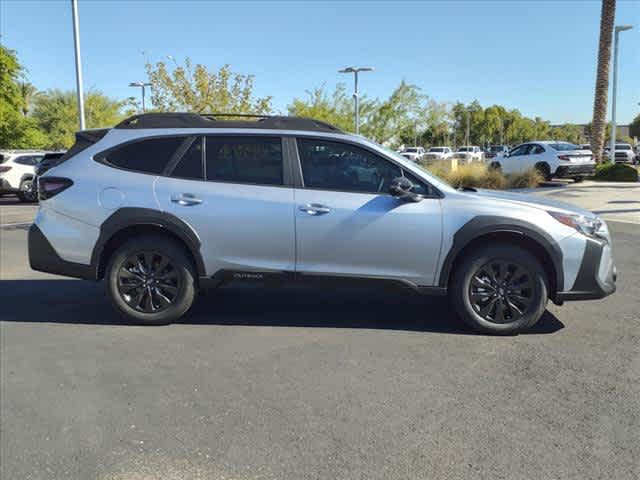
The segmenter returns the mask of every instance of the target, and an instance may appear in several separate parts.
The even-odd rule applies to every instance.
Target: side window
[[[529,154],[533,155],[537,154],[541,154],[545,152],[544,148],[542,146],[535,144],[536,145],[532,145],[531,148],[529,152]]]
[[[367,193],[387,193],[392,180],[397,177],[401,176],[401,169],[391,162],[364,149],[349,144],[320,140],[299,138],[298,143],[302,172],[305,186],[310,188]]]
[[[420,180],[412,174],[405,170],[401,173],[412,182],[414,186],[412,190],[413,192],[421,195],[428,196],[432,195],[435,193],[432,187],[425,183],[424,181]]]
[[[207,136],[205,146],[205,168],[207,181],[216,181],[265,185],[283,185],[283,167],[282,142],[279,137],[261,137],[239,136],[235,137]]]
[[[185,137],[155,137],[126,144],[106,152],[106,154],[101,154],[98,159],[119,168],[145,173],[157,174],[161,173],[172,156],[185,139]]]
[[[172,177],[197,180],[204,180],[202,137],[198,137],[189,147],[173,170],[171,174]]]
[[[524,144],[526,145],[521,145],[517,147],[513,150],[511,151],[510,156],[518,156],[525,155],[529,148],[529,144]]]

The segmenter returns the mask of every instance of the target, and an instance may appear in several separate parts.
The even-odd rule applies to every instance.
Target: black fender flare
[[[206,272],[201,252],[201,242],[192,228],[179,218],[169,213],[153,209],[132,207],[124,207],[117,210],[104,221],[100,228],[100,233],[93,250],[91,260],[92,269],[95,273],[96,278],[100,277],[100,264],[105,247],[112,238],[119,232],[127,228],[139,226],[151,226],[163,229],[178,237],[186,245],[194,259],[198,276],[205,276]]]
[[[445,258],[440,272],[438,286],[446,288],[455,262],[461,252],[473,241],[485,235],[505,233],[517,234],[532,240],[543,248],[552,261],[555,273],[556,290],[562,291],[564,287],[563,254],[557,242],[547,233],[538,227],[528,222],[518,219],[506,217],[486,215],[474,217],[459,229],[454,236],[453,243]]]

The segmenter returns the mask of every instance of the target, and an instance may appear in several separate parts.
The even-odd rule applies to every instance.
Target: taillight
[[[67,178],[57,177],[40,177],[38,180],[38,195],[40,200],[46,200],[58,194],[73,185],[73,181]]]
[[[558,159],[564,161],[571,161],[571,157],[567,155],[558,155]]]
[[[9,171],[13,167],[9,166],[0,166],[0,173],[4,173]]]

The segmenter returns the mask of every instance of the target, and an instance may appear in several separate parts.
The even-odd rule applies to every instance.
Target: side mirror
[[[420,195],[412,192],[414,185],[408,178],[404,177],[398,177],[393,179],[390,186],[389,191],[391,195],[404,201],[411,202],[419,202],[424,198]]]

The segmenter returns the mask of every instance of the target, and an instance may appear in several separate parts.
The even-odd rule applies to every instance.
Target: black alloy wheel
[[[128,306],[142,313],[160,313],[173,305],[177,298],[181,288],[181,276],[169,257],[157,251],[141,251],[129,255],[119,268],[117,275],[117,285],[118,293]]]
[[[488,322],[500,324],[511,323],[517,321],[530,310],[531,304],[534,299],[534,287],[531,273],[523,266],[511,261],[501,260],[492,260],[478,269],[472,276],[468,292],[470,302],[475,312]]]

